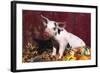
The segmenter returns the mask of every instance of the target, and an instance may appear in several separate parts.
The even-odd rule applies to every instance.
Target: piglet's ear
[[[42,21],[44,26],[47,26],[47,22],[43,20]]]
[[[42,19],[44,25],[47,25],[50,20],[42,15],[40,16],[44,19]]]
[[[66,22],[57,22],[58,24],[58,28],[62,29],[66,27]]]

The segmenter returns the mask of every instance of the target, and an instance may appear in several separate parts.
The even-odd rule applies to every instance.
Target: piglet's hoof
[[[62,61],[62,58],[57,58],[57,61]]]
[[[54,58],[55,58],[55,55],[52,55],[49,57]]]
[[[58,55],[55,56],[56,60],[57,61],[61,61],[63,59],[58,57],[60,56]]]

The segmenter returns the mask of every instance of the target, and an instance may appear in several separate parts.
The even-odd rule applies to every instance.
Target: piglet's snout
[[[46,32],[43,33],[43,38],[45,39],[49,39],[50,37],[50,35]]]
[[[49,34],[46,32],[44,32],[44,36],[49,37]]]

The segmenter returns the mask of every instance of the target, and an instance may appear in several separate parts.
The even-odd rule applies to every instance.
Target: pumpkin
[[[88,60],[90,58],[84,55],[81,56],[76,56],[77,58],[77,60]]]

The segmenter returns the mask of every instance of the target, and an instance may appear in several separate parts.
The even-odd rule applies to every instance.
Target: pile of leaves
[[[65,61],[80,60],[87,60],[91,59],[91,49],[88,47],[79,47],[74,49],[66,48],[64,52],[63,56],[60,60],[58,57],[59,57],[59,54],[58,54],[55,56],[50,55],[52,54],[52,49],[47,49],[47,50],[42,52],[41,54],[38,49],[39,47],[38,48],[37,44],[33,44],[29,42],[28,42],[26,46],[27,47],[23,49],[23,55],[22,60],[23,58],[22,62],[24,63],[35,62],[40,62],[55,61]],[[41,47],[40,49],[42,49]]]

